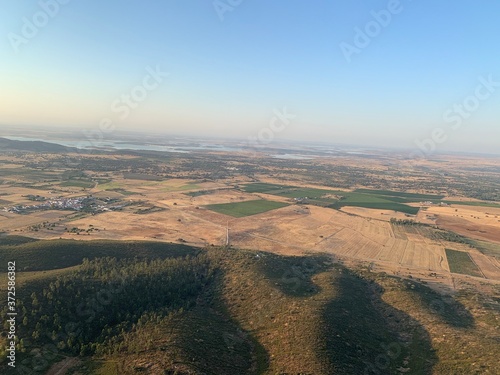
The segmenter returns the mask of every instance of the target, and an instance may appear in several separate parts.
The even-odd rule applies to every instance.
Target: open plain
[[[31,154],[22,158],[12,154],[5,155],[2,170],[2,204],[5,208],[0,213],[0,227],[7,234],[20,234],[42,239],[79,239],[84,240],[109,239],[168,241],[198,246],[230,246],[234,248],[256,249],[287,255],[326,253],[341,258],[362,261],[387,268],[391,273],[437,273],[451,277],[445,250],[459,244],[434,235],[433,231],[450,231],[457,235],[485,241],[494,247],[500,240],[500,206],[467,196],[467,191],[457,194],[460,184],[450,183],[448,190],[444,186],[421,188],[423,183],[413,186],[411,172],[416,175],[419,167],[409,164],[405,184],[410,190],[375,189],[352,180],[350,187],[323,178],[315,184],[309,178],[318,176],[313,169],[312,176],[286,174],[287,169],[300,169],[313,161],[269,161],[263,154],[259,162],[243,153],[236,157],[219,152],[210,154],[215,162],[202,179],[198,172],[189,174],[189,167],[196,159],[183,155],[168,156],[168,165],[157,159],[128,155],[120,159],[113,155],[78,155],[80,169],[83,163],[87,168],[77,173],[74,166],[61,164],[56,153],[47,155]],[[354,171],[361,169],[373,179],[380,173],[386,174],[388,159],[382,155],[368,161],[355,156],[315,158],[314,163],[329,171],[335,181],[335,169],[339,164]],[[94,198],[87,209],[64,210],[47,208],[19,213],[8,208],[40,204],[56,197],[60,200],[82,197]],[[469,245],[465,249],[477,263],[483,278],[500,281],[500,271],[494,252],[484,253]],[[128,172],[116,171],[116,163],[128,165]],[[403,185],[395,175],[391,180],[391,186]],[[403,225],[405,220],[419,223],[417,227]],[[427,170],[430,161],[420,161],[422,170]],[[48,172],[46,166],[51,164],[60,166]],[[457,158],[457,165],[467,162]],[[254,170],[255,163],[260,165],[259,170]]]
[[[72,153],[3,151],[0,172],[0,255],[5,261],[16,259],[21,300],[31,308],[40,325],[27,318],[20,327],[24,345],[45,345],[38,332],[57,332],[60,319],[69,311],[52,303],[54,293],[69,306],[81,304],[72,289],[93,302],[87,271],[99,286],[122,273],[143,275],[124,282],[130,288],[125,296],[118,294],[104,315],[100,306],[90,308],[98,319],[83,328],[90,340],[55,342],[63,350],[47,362],[44,373],[117,375],[139,372],[161,374],[162,368],[195,375],[199,368],[212,368],[214,373],[334,373],[332,367],[348,373],[370,373],[381,342],[399,343],[402,355],[390,362],[391,373],[440,374],[472,373],[481,365],[488,374],[496,367],[495,330],[499,321],[500,260],[498,186],[496,177],[468,170],[475,160],[449,157],[440,161],[422,160],[407,165],[400,155],[377,153],[368,158],[354,154],[322,154],[316,150],[310,159],[282,159],[270,157],[268,153],[203,151],[182,154],[135,151]],[[120,334],[112,330],[107,319],[122,319]],[[158,311],[155,306],[160,296],[170,296]],[[183,298],[163,312],[179,292]],[[23,358],[36,352],[20,346]],[[148,297],[148,313],[138,309]],[[443,334],[454,338],[450,343],[443,340]],[[45,312],[54,310],[54,322]],[[131,307],[123,319],[123,306]],[[471,190],[469,181],[480,182]],[[352,347],[363,348],[352,354]],[[447,181],[440,179],[446,171]]]

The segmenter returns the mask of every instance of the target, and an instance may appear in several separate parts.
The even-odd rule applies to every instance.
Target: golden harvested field
[[[500,243],[500,209],[488,207],[454,205],[451,207],[429,207],[426,214],[432,214],[437,216],[436,223],[441,227],[455,232],[464,236],[482,240],[492,241]]]
[[[219,190],[214,193],[195,197],[188,197],[188,202],[185,195],[180,195],[178,194],[172,195],[167,199],[163,199],[158,202],[169,206],[176,202],[178,205],[191,206],[201,206],[213,204],[228,203],[234,202],[238,202],[255,199],[255,196],[250,194],[234,190]]]
[[[372,209],[367,208],[359,207],[346,206],[341,208],[341,211],[363,217],[370,218],[377,220],[390,221],[391,218],[401,219],[403,220],[407,218],[404,213],[390,210],[386,210]]]
[[[496,261],[492,261],[491,257],[488,257],[482,254],[478,251],[474,251],[470,250],[468,252],[473,261],[479,268],[485,277],[489,279],[494,279],[498,278],[498,274],[500,270]]]
[[[59,222],[59,219],[64,220],[68,215],[73,214],[73,212],[67,211],[41,211],[43,212],[38,212],[27,215],[22,215],[4,212],[0,212],[0,231],[23,232],[27,235],[33,235],[36,237],[34,232],[26,233],[28,231],[27,227],[39,224],[48,221],[55,222]]]

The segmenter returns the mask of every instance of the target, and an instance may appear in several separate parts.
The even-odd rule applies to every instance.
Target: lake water
[[[187,153],[198,150],[225,151],[241,151],[242,149],[235,147],[230,147],[218,144],[200,143],[194,146],[192,141],[189,146],[183,146],[172,141],[173,145],[149,144],[133,143],[121,141],[107,141],[93,142],[89,140],[73,140],[47,139],[13,136],[3,136],[3,138],[21,141],[40,141],[53,143],[68,147],[73,147],[81,149],[103,149],[126,150],[132,150],[155,151],[166,152]]]
[[[313,157],[304,155],[296,154],[275,154],[277,155],[272,155],[273,158],[283,159],[294,160],[310,160],[315,158]]]

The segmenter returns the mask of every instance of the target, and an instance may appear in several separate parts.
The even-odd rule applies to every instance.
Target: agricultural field
[[[436,216],[435,224],[442,228],[476,240],[491,242],[500,244],[500,208],[490,207],[463,205],[455,205],[451,206],[433,206],[427,208],[426,213]]]
[[[470,256],[467,252],[453,250],[451,249],[446,249],[446,253],[451,272],[463,274],[478,277],[483,277],[482,273],[473,261]]]
[[[352,192],[310,188],[301,188],[290,186],[282,186],[271,184],[252,184],[244,186],[244,190],[248,192],[256,192],[280,196],[293,199],[302,199],[307,200],[307,203],[339,209],[343,207],[357,207],[381,210],[390,210],[415,215],[419,212],[419,207],[410,206],[403,203],[412,203],[421,201],[433,197],[442,198],[442,196],[426,195],[410,193],[402,193],[386,191],[370,190],[359,189]]]
[[[433,247],[441,249],[455,249],[450,251],[451,257],[461,257],[466,260],[474,262],[470,269],[477,269],[473,276],[485,277],[488,279],[496,280],[500,279],[500,265],[494,257],[498,255],[497,248],[498,246],[492,243],[477,241],[446,230],[438,229],[432,226],[419,224],[409,225],[399,225],[393,224],[392,227],[397,238],[406,239],[413,242],[422,242],[429,250]],[[451,272],[460,272],[451,270],[450,256],[443,255],[443,261],[450,263],[450,268]],[[462,252],[456,256],[453,251]]]
[[[378,194],[369,194],[352,192],[345,194],[345,198],[340,200],[332,205],[331,207],[339,209],[346,206],[350,206],[384,210],[391,210],[409,214],[410,215],[416,215],[419,211],[419,207],[414,207],[398,202],[401,199],[386,196],[382,196]]]
[[[115,191],[124,190],[123,188],[123,184],[115,180],[107,183],[101,184],[99,185],[99,189],[103,191]]]
[[[96,184],[95,182],[88,180],[80,180],[74,179],[76,180],[70,180],[63,182],[59,184],[61,187],[72,187],[89,188],[93,188]]]
[[[361,207],[349,206],[345,206],[340,209],[340,211],[350,214],[370,219],[376,220],[380,220],[388,222],[392,219],[404,220],[409,218],[406,213],[391,210],[387,210],[373,209]]]
[[[200,189],[200,185],[199,185],[195,183],[186,183],[188,184],[176,185],[170,185],[162,186],[161,189],[162,192],[181,191],[187,191],[191,190]]]
[[[247,201],[234,203],[217,204],[205,206],[208,209],[222,214],[227,215],[238,218],[248,216],[254,215],[281,208],[288,206],[286,203],[272,201],[262,200],[255,200],[251,201]]]
[[[485,242],[486,241],[482,241],[474,240],[476,241],[472,241],[474,247],[476,248],[484,254],[487,255],[498,258],[500,259],[500,244]]]
[[[95,193],[94,194],[94,195],[99,196],[113,196],[113,192],[114,193],[118,194],[118,196],[126,196],[135,195],[136,193],[128,191],[124,189],[120,188],[110,188],[102,189],[102,185],[101,187],[102,191]]]
[[[445,203],[449,205],[469,206],[478,207],[488,207],[500,209],[500,203],[489,202],[479,201],[454,201],[444,200],[443,203]]]
[[[285,188],[278,190],[272,190],[265,192],[266,194],[277,195],[288,198],[306,198],[314,200],[319,200],[324,199],[333,202],[337,200],[333,197],[344,192],[340,192],[327,190],[323,189],[307,188]]]
[[[195,197],[196,197],[213,194],[217,191],[215,190],[200,190],[196,191],[185,193],[187,195],[194,198]]]
[[[280,189],[284,189],[295,188],[288,186],[275,184],[265,183],[251,183],[253,184],[249,184],[243,185],[243,189],[245,192],[252,193],[263,193],[271,191],[279,191]]]
[[[390,197],[397,197],[408,200],[421,201],[427,200],[432,201],[439,201],[445,197],[443,195],[427,194],[412,193],[404,192],[400,192],[385,190],[361,189],[356,189],[355,192],[360,193],[374,195],[380,195]]]

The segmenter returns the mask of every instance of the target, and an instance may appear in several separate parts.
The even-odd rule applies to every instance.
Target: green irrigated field
[[[277,195],[290,198],[303,198],[316,199],[321,198],[328,195],[337,195],[346,194],[346,192],[326,190],[325,189],[305,188],[285,188],[277,192],[276,190],[266,192],[269,194]]]
[[[406,198],[394,196],[374,195],[372,196],[380,197],[382,198],[393,202],[406,204],[409,203],[416,203],[424,201],[422,199],[412,198]],[[437,202],[439,201],[434,201]]]
[[[431,197],[441,198],[436,196],[407,193],[361,189],[351,192],[332,190],[309,188],[301,188],[290,186],[283,186],[258,183],[245,186],[245,191],[250,192],[258,192],[290,198],[306,198],[311,199],[310,204],[317,204],[313,201],[321,202],[319,205],[337,209],[348,206],[387,210],[392,210],[414,215],[418,214],[419,208],[410,206],[404,203],[420,202],[418,201],[427,200]],[[332,196],[342,197],[340,200]]]
[[[271,201],[263,200],[254,200],[248,201],[234,203],[220,204],[207,205],[206,208],[213,211],[238,218],[253,215],[288,206],[288,204],[280,202]]]
[[[370,194],[358,193],[354,192],[344,194],[344,199],[343,199],[335,203],[330,207],[339,209],[345,206],[350,206],[368,208],[386,210],[392,210],[414,215],[418,214],[419,208],[417,207],[413,207],[390,199],[390,197]]]
[[[466,206],[485,207],[500,208],[500,203],[490,202],[467,201],[464,202],[460,201],[459,201],[444,201],[442,202],[451,205],[462,205]]]
[[[482,273],[473,261],[468,253],[454,250],[450,249],[446,249],[446,253],[450,269],[451,272],[456,273],[479,277],[483,277]]]
[[[391,191],[387,190],[383,190],[361,189],[356,189],[355,192],[367,194],[379,195],[395,197],[398,197],[411,200],[440,200],[445,197],[441,195],[425,194],[411,193]]]
[[[243,186],[243,190],[246,192],[251,193],[264,193],[275,190],[286,189],[295,188],[291,186],[280,185],[265,183],[253,183],[251,184],[247,184]]]

